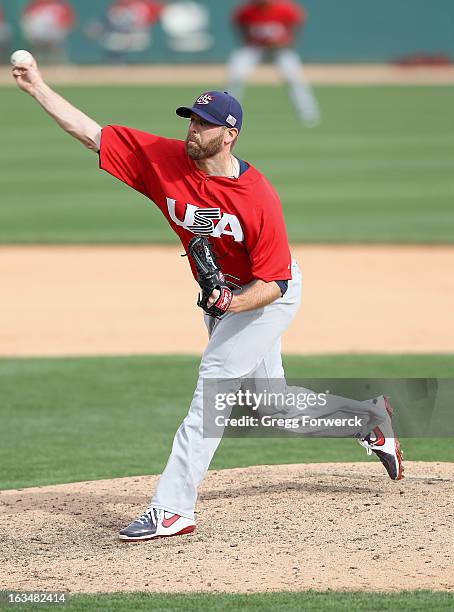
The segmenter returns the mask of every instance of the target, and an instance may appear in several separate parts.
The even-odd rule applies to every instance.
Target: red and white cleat
[[[385,468],[389,476],[393,480],[400,480],[404,477],[403,456],[398,439],[392,427],[392,417],[393,411],[388,398],[384,396],[372,401],[376,402],[381,400],[384,401],[384,406],[386,410],[387,418],[381,425],[376,427],[364,438],[358,440],[359,444],[365,448],[368,455],[376,454]]]
[[[185,517],[158,508],[150,507],[139,517],[124,529],[120,531],[119,536],[121,540],[135,542],[187,534],[195,531],[196,525],[194,521]]]

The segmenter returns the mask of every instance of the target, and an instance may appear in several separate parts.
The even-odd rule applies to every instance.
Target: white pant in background
[[[228,391],[237,391],[241,386],[241,379],[280,379],[288,394],[309,391],[299,387],[286,387],[280,352],[280,339],[298,310],[301,290],[301,277],[297,264],[292,263],[292,279],[285,295],[266,307],[243,313],[229,313],[219,321],[206,316],[210,338],[200,364],[198,381],[188,414],[176,433],[170,457],[158,483],[151,505],[193,519],[198,487],[205,475],[221,438],[209,438],[203,436],[203,379],[228,379]],[[383,421],[386,415],[383,403],[360,402],[328,394],[326,407],[305,408],[304,413],[310,417],[343,416],[353,413],[363,416],[370,429],[352,431],[352,435],[365,435],[377,424]],[[302,415],[297,409],[285,412],[285,418]],[[205,410],[214,410],[214,404],[205,405]]]
[[[311,87],[304,77],[303,67],[297,52],[291,49],[277,49],[270,52],[261,47],[251,46],[245,46],[233,52],[228,63],[227,74],[228,92],[239,100],[242,96],[245,82],[257,66],[264,58],[266,53],[271,53],[272,58],[289,88],[289,94],[298,116],[306,123],[315,124],[320,120],[320,112],[318,104]]]

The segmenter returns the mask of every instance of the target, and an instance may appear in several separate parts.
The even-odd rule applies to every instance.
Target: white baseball
[[[13,66],[19,64],[28,65],[32,65],[34,60],[33,55],[29,52],[25,50],[16,50],[11,56],[10,61]]]

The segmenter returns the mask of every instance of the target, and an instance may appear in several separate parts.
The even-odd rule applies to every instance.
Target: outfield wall
[[[454,37],[451,32],[454,21],[454,0],[382,0],[378,2],[371,0],[305,0],[303,4],[310,15],[304,37],[298,42],[298,48],[309,62],[388,62],[397,56],[418,52],[447,54],[454,57]],[[229,16],[234,6],[239,4],[238,0],[199,0],[200,4],[208,9],[210,23],[206,32],[213,41],[208,49],[197,52],[178,52],[170,48],[169,40],[159,23],[153,28],[151,45],[148,50],[131,56],[131,60],[139,62],[166,63],[223,62],[237,43],[229,23]],[[103,52],[96,40],[90,40],[83,34],[89,21],[102,18],[109,0],[71,0],[78,16],[78,23],[68,42],[68,56],[73,63],[98,63],[104,60]],[[18,23],[20,14],[27,0],[0,0],[7,18],[13,29],[12,49],[25,46]]]

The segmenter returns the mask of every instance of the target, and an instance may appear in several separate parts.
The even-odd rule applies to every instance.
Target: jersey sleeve
[[[270,185],[263,199],[263,203],[256,207],[256,229],[249,237],[250,244],[247,244],[250,259],[252,276],[266,282],[291,280],[291,258],[281,204],[279,199]]]
[[[137,130],[119,126],[110,125],[102,128],[99,156],[99,164],[101,168],[129,186],[145,195],[150,196],[150,183],[151,173],[147,172],[147,180],[145,180],[145,170],[150,168],[150,162],[158,153],[163,146],[163,138]]]
[[[231,17],[231,21],[236,25],[240,27],[245,25],[248,21],[247,16],[248,10],[247,12],[247,7],[243,6],[240,5],[240,6],[236,8],[233,12]]]
[[[289,25],[294,26],[299,26],[304,24],[306,20],[306,13],[304,8],[295,4],[291,4],[288,8],[287,17],[287,21]]]
[[[70,4],[65,2],[63,16],[64,25],[69,28],[73,26],[75,23],[75,15],[73,10]]]
[[[163,6],[160,2],[156,2],[153,0],[149,0],[147,7],[147,25],[153,24],[159,17],[163,10]]]

